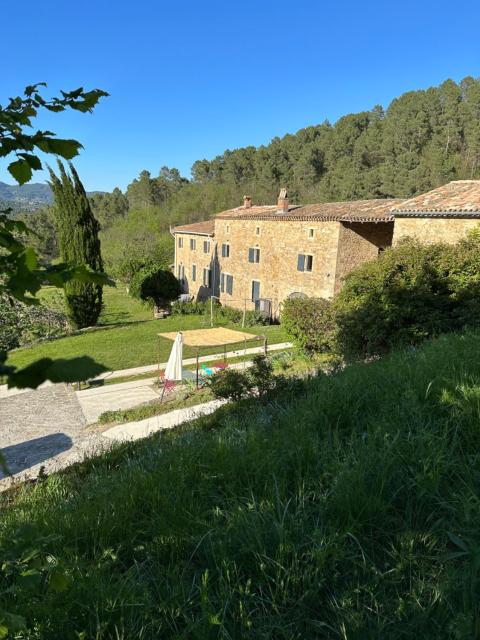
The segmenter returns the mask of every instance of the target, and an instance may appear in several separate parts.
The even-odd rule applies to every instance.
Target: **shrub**
[[[478,326],[480,314],[480,241],[473,236],[455,245],[435,244],[424,246],[413,240],[406,240],[383,254],[382,258],[359,266],[346,277],[344,285],[333,304],[336,327],[336,339],[339,350],[346,356],[351,358],[378,355],[398,346],[417,345],[426,338],[467,326]]]
[[[151,269],[145,268],[137,272],[132,279],[130,283],[130,295],[143,301],[153,306],[162,307],[167,306],[183,292],[180,283],[171,271],[155,268]]]
[[[330,302],[321,298],[308,298],[304,299],[297,298],[285,300],[281,320],[290,338],[304,351],[308,353],[317,352],[329,352],[332,348],[335,324],[332,315],[332,307]]]
[[[280,377],[275,377],[273,371],[273,365],[271,361],[263,355],[259,354],[254,357],[252,366],[245,371],[241,371],[234,369],[226,369],[215,374],[211,378],[209,383],[212,391],[215,397],[237,401],[247,397],[265,397],[275,390],[277,383],[280,383]]]
[[[242,312],[237,309],[231,307],[225,306],[220,306],[215,309],[215,314],[217,319],[223,321],[228,322],[233,324],[237,324],[241,322],[242,318]]]
[[[227,368],[214,374],[209,380],[210,387],[215,398],[238,401],[250,395],[252,391],[249,381],[245,373],[241,371]]]
[[[67,333],[69,326],[65,314],[48,308],[42,305],[28,306],[16,301],[9,300],[6,296],[0,296],[0,350],[9,350],[26,345],[41,338],[51,338]]]
[[[176,301],[172,306],[172,315],[203,315],[209,311],[209,307],[206,302],[192,301]]]
[[[265,326],[271,324],[271,320],[270,317],[258,311],[254,310],[248,310],[245,314],[245,326],[258,326],[260,325]]]

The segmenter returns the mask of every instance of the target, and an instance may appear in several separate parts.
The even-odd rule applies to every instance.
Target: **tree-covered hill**
[[[268,145],[228,150],[211,160],[198,160],[193,164],[191,180],[187,180],[175,169],[162,167],[157,178],[144,170],[128,187],[124,198],[119,190],[94,200],[94,209],[104,229],[102,240],[108,269],[115,269],[118,261],[124,259],[127,245],[130,257],[155,256],[159,244],[169,244],[168,229],[172,225],[205,219],[224,209],[241,204],[243,195],[248,192],[256,203],[273,203],[281,186],[287,186],[292,201],[305,203],[379,197],[409,197],[455,179],[480,178],[480,79],[468,77],[457,83],[449,79],[439,86],[423,90],[408,92],[393,100],[387,109],[377,105],[370,111],[346,115],[333,124],[326,122],[271,141]]]
[[[468,76],[459,83],[449,80],[437,87],[406,93],[393,100],[386,110],[377,105],[370,111],[343,116],[333,125],[327,122],[272,140],[269,145],[228,150],[211,160],[198,160],[193,165],[191,183],[181,178],[176,170],[163,169],[159,177],[153,179],[146,171],[130,184],[127,191],[130,206],[134,208],[164,204],[174,194],[172,212],[187,211],[186,202],[208,215],[225,205],[237,205],[243,191],[248,190],[257,202],[272,202],[280,185],[287,185],[292,196],[303,202],[379,197],[408,197],[454,179],[480,177],[480,80]]]

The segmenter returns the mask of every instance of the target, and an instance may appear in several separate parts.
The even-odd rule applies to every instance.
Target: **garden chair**
[[[201,367],[203,373],[207,376],[211,376],[214,374],[214,370],[208,367],[204,364],[202,364]]]
[[[159,375],[159,379],[161,384],[163,385],[161,397],[161,401],[163,401],[164,395],[170,393],[174,390],[176,385],[175,381],[165,379],[164,372],[160,372]]]

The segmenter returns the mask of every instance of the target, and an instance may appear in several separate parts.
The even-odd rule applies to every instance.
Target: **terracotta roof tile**
[[[214,220],[210,219],[205,221],[198,222],[186,225],[181,225],[176,227],[172,229],[172,233],[186,233],[208,235],[214,235]]]
[[[447,184],[415,197],[404,201],[394,207],[392,213],[401,215],[403,213],[413,215],[431,213],[435,214],[448,213],[480,213],[480,180],[460,180],[458,181],[453,181]]]
[[[216,215],[216,219],[236,219],[247,220],[251,219],[264,220],[275,220],[302,221],[316,220],[321,221],[366,222],[384,222],[393,221],[394,217],[390,213],[391,208],[400,203],[400,199],[375,199],[365,200],[305,205],[290,205],[288,213],[277,213],[277,205],[263,206],[254,206],[248,209],[240,207],[222,212]]]

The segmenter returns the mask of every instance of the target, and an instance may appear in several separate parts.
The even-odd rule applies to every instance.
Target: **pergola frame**
[[[184,336],[184,345],[196,348],[195,361],[196,359],[196,372],[195,377],[197,390],[199,387],[199,370],[201,349],[210,349],[216,346],[223,346],[223,360],[225,365],[227,365],[227,345],[239,344],[242,341],[237,339],[226,340],[222,342],[215,341],[210,344],[203,342],[197,346],[192,339],[196,331],[215,331],[215,329],[203,330],[199,329],[197,330],[191,330],[183,332]],[[262,335],[246,334],[247,333],[232,330],[223,330],[238,334],[242,333],[244,345],[244,354],[246,356],[247,342],[252,341],[263,341],[264,354],[267,355],[268,347],[268,339],[266,335]],[[157,338],[165,338],[173,341],[178,332],[158,333]],[[160,375],[160,341],[158,341],[158,349],[157,353],[158,369]],[[188,334],[188,338],[185,341],[185,334]]]

